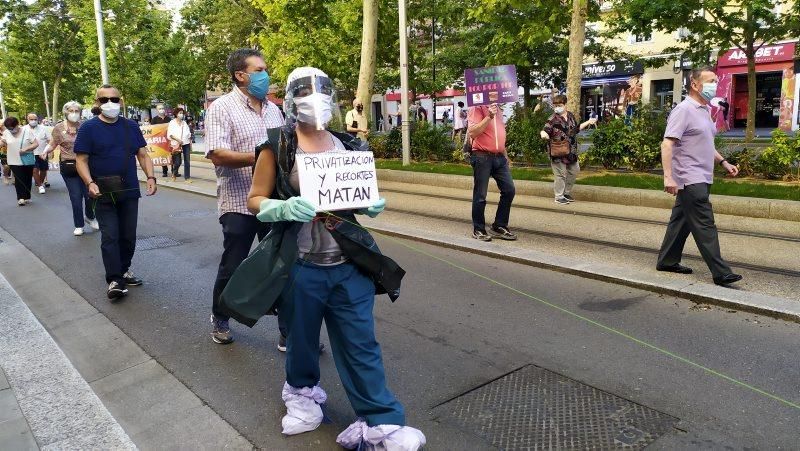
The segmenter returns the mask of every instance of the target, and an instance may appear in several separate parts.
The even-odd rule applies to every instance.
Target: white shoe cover
[[[312,387],[296,388],[285,382],[282,393],[282,398],[284,401],[287,409],[287,413],[282,420],[283,434],[288,435],[294,435],[314,430],[320,425],[323,420],[323,414],[320,404],[322,404],[327,400],[327,396],[323,389],[318,386]]]
[[[416,451],[422,448],[426,443],[426,438],[422,432],[412,427],[392,425],[381,425],[369,427],[363,419],[358,419],[337,437],[337,443],[347,449],[356,449],[361,444],[365,445],[360,448],[367,451]]]

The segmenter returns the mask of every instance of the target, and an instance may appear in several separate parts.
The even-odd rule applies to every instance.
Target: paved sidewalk
[[[0,391],[0,420],[4,420],[0,425],[0,445],[5,449],[136,449],[135,445],[43,327],[13,289],[4,276],[0,275],[0,311],[4,312],[0,326],[0,365],[7,376],[10,389]]]
[[[614,254],[619,251],[607,247],[605,252],[611,252],[605,262],[594,262],[582,257],[588,250],[578,246],[575,252],[565,251],[564,244],[554,240],[536,240],[526,244],[523,239],[512,247],[505,243],[480,243],[465,236],[440,233],[443,227],[453,227],[445,221],[422,217],[414,224],[404,224],[405,219],[417,212],[428,214],[435,210],[440,214],[456,218],[453,208],[464,214],[469,214],[449,198],[446,205],[436,207],[423,199],[397,193],[399,182],[382,180],[383,185],[396,190],[386,194],[390,198],[389,209],[375,220],[364,219],[364,223],[377,231],[499,258],[570,273],[686,298],[698,302],[721,305],[731,308],[800,321],[800,302],[785,297],[783,285],[779,289],[771,288],[771,279],[760,280],[756,277],[747,276],[755,291],[736,290],[694,280],[681,279],[672,274],[658,273],[651,269],[648,261],[643,263],[632,259],[624,266]],[[719,223],[732,230],[746,233],[757,231],[793,237],[800,237],[800,226],[794,227],[794,222],[720,215]],[[189,184],[160,179],[161,186],[187,191],[211,197],[216,197],[216,182],[212,165],[202,158],[197,158],[192,169],[194,183]],[[592,202],[580,202],[574,207],[586,212],[592,211],[607,214],[638,216],[652,220],[658,215],[663,216],[663,210],[644,207],[630,207],[621,212],[618,205]],[[406,190],[433,191],[455,197],[461,189],[405,183]],[[520,194],[519,190],[514,204],[538,206],[544,201],[539,197]],[[637,238],[643,243],[653,239],[651,229],[658,228],[658,234],[664,234],[661,226],[650,225],[649,229],[642,225]],[[764,253],[764,247],[752,248],[745,246],[737,250],[746,261],[754,261],[752,255]],[[587,222],[583,233],[597,234],[598,223]],[[774,256],[792,252],[788,247],[782,250],[776,248]],[[570,227],[581,222],[576,219],[569,219]],[[687,251],[693,248],[693,243],[687,243]],[[775,295],[756,292],[762,289]],[[636,231],[636,223],[628,227]],[[638,255],[642,261],[649,257]],[[703,267],[693,265],[701,272]],[[394,222],[389,218],[396,214]],[[731,239],[741,241],[734,235]],[[396,213],[398,206],[402,211]]]

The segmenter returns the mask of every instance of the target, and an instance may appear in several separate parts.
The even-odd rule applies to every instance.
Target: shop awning
[[[582,80],[581,85],[583,87],[601,86],[603,85],[619,83],[626,82],[630,79],[632,75],[627,75],[625,76],[613,77],[593,79],[586,79]]]

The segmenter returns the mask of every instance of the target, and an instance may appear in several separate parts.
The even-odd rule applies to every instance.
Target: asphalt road
[[[749,314],[701,308],[688,301],[426,245],[378,237],[379,245],[408,271],[400,299],[393,305],[384,295],[376,300],[377,334],[382,345],[389,384],[407,409],[408,423],[426,432],[430,450],[492,449],[475,431],[461,430],[430,413],[435,406],[523,366],[533,364],[681,419],[676,428],[655,442],[653,449],[797,448],[800,408],[789,406],[548,306],[530,296],[555,304],[793,402],[800,403],[800,364],[797,359],[800,325]],[[163,235],[182,242],[180,246],[136,252],[133,270],[146,281],[121,303],[111,305],[106,299],[97,232],[73,238],[68,197],[58,174],[51,176],[54,188],[25,207],[16,207],[13,187],[0,186],[0,224],[255,445],[264,449],[335,449],[334,437],[354,419],[328,353],[322,357],[322,386],[329,392],[328,414],[333,421],[314,432],[286,439],[280,435],[280,419],[284,412],[279,393],[284,380],[283,355],[276,350],[277,326],[274,318],[265,318],[252,329],[233,324],[237,342],[229,347],[212,344],[208,320],[212,286],[221,250],[221,234],[213,199],[167,189],[141,201],[139,237]],[[520,291],[516,292],[471,274],[463,269],[481,273]],[[444,259],[464,268],[460,270],[431,256]]]

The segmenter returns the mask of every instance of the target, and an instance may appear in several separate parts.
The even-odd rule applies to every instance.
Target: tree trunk
[[[746,51],[747,57],[748,106],[745,141],[749,142],[753,141],[755,133],[756,101],[756,82],[757,76],[756,69],[754,43],[751,41],[748,42]]]
[[[364,113],[369,120],[371,111],[371,100],[376,68],[376,52],[377,36],[378,14],[379,12],[377,0],[363,0],[363,16],[362,35],[361,58],[358,86],[355,98],[359,99],[364,107]]]
[[[588,14],[588,0],[572,0],[572,17],[570,29],[569,46],[569,58],[567,76],[567,97],[568,99],[567,110],[578,116],[580,113],[580,100],[583,58],[584,52],[585,30],[586,22]]]
[[[59,69],[53,83],[52,106],[52,117],[53,123],[57,121],[57,116],[59,109],[59,105],[60,83],[62,77],[65,64],[62,60],[59,65]]]
[[[531,108],[533,108],[532,101],[532,97],[530,93],[532,81],[531,72],[531,68],[522,68],[522,75],[521,79],[524,92],[523,93],[523,103],[526,111]]]

